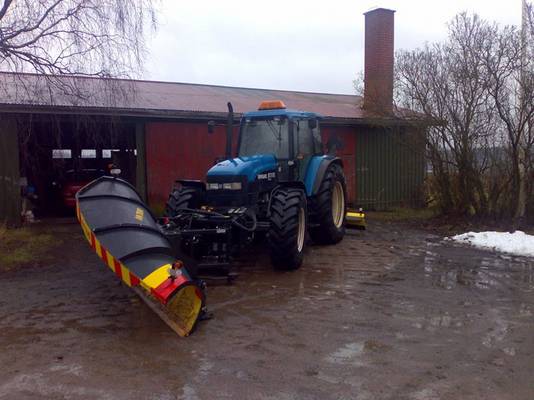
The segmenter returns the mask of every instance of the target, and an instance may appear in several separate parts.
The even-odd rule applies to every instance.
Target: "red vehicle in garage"
[[[105,175],[105,171],[101,169],[82,169],[77,171],[72,169],[66,171],[65,177],[61,185],[61,198],[64,206],[70,209],[74,209],[76,205],[75,195],[81,188],[90,182],[100,177]]]

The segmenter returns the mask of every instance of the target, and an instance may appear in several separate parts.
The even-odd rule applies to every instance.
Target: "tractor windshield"
[[[251,156],[259,154],[273,154],[279,159],[286,159],[289,157],[288,142],[288,118],[274,117],[267,119],[245,119],[242,124],[240,141],[239,156]]]

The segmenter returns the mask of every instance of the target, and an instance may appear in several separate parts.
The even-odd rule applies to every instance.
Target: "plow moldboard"
[[[110,177],[101,177],[81,189],[76,196],[77,202],[77,217],[87,240],[100,258],[127,286],[132,287],[155,312],[175,331],[182,336],[187,336],[196,325],[204,304],[204,294],[189,275],[186,268],[176,269],[172,277],[169,271],[177,261],[171,243],[159,229],[155,218],[132,186],[121,179]]]

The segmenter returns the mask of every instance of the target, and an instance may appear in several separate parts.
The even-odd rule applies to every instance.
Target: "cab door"
[[[304,181],[308,165],[311,158],[315,155],[320,154],[320,138],[319,140],[320,136],[318,124],[316,119],[295,119],[293,122],[293,137],[294,159],[294,172],[295,180]]]

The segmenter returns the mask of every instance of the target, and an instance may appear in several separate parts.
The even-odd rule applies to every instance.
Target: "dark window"
[[[86,159],[92,158],[96,158],[96,150],[94,149],[82,149],[81,152],[81,158]]]
[[[52,158],[55,159],[68,159],[72,158],[72,153],[70,149],[53,149],[52,152]]]

